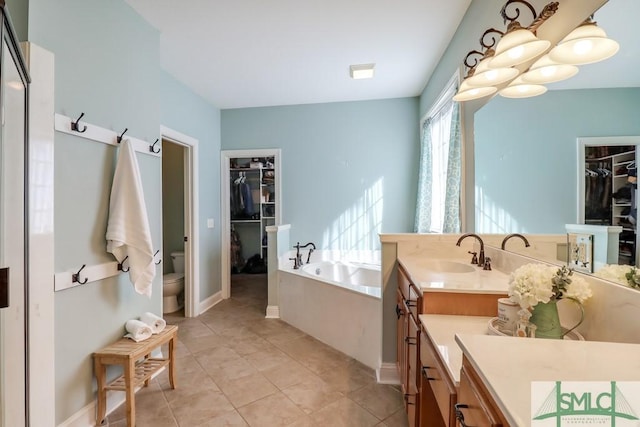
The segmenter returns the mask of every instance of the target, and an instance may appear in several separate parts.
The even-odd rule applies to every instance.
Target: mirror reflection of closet
[[[622,231],[619,235],[619,243],[618,264],[638,265],[638,237],[636,232],[637,212],[637,168],[636,164],[638,148],[640,141],[640,137],[609,137],[579,138],[578,151],[579,166],[578,222],[591,225],[614,226],[622,226]]]

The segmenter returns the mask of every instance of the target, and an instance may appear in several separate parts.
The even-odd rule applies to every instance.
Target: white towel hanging
[[[150,231],[139,169],[135,152],[128,139],[123,139],[119,152],[110,197],[109,216],[106,235],[107,245],[107,251],[113,254],[120,263],[128,255],[129,271],[129,277],[137,293],[151,297],[152,283],[156,271]]]

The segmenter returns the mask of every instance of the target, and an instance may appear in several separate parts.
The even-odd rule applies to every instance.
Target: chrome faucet
[[[504,250],[506,245],[506,243],[509,239],[513,237],[517,237],[524,241],[525,247],[530,247],[530,245],[526,237],[521,234],[517,233],[513,233],[504,237],[504,238],[501,245],[501,249]]]
[[[484,242],[477,234],[472,233],[468,233],[463,235],[457,240],[456,246],[460,246],[463,240],[468,237],[473,237],[479,242],[480,246],[480,251],[477,258],[476,260],[475,253],[472,260],[472,264],[477,264],[484,267],[485,263]],[[474,254],[470,250],[469,253]]]

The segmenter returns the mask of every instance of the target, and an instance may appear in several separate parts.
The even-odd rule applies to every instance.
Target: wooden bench
[[[108,390],[126,391],[126,406],[127,426],[135,427],[135,388],[142,385],[148,386],[150,377],[167,365],[169,369],[169,379],[172,390],[176,388],[175,375],[175,352],[178,326],[169,324],[163,331],[141,342],[136,342],[127,338],[123,338],[93,354],[95,374],[97,381],[97,410],[96,419],[97,425],[101,425],[106,415],[106,396]],[[123,374],[108,384],[106,382],[106,371],[107,365],[121,365],[123,369]],[[167,343],[169,350],[166,358],[151,358],[152,351]]]

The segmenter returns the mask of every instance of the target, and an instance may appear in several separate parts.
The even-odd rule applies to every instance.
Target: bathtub
[[[379,369],[381,356],[382,322],[381,277],[379,265],[369,258],[365,260],[346,260],[334,259],[326,253],[314,253],[311,262],[298,269],[294,269],[286,256],[279,269],[279,310],[281,319],[306,333],[374,369]]]

